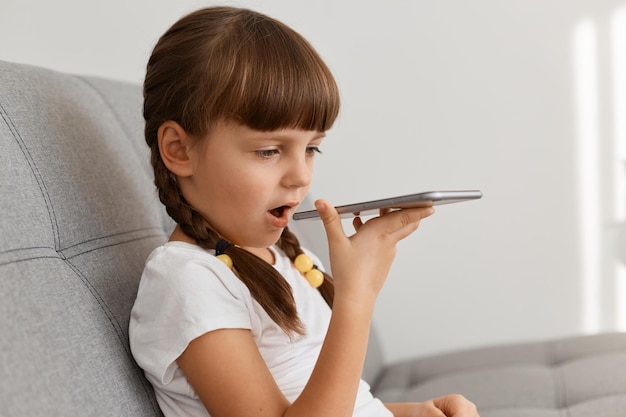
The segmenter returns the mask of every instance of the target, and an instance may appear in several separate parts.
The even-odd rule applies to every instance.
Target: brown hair
[[[269,131],[285,128],[325,131],[332,126],[339,112],[339,93],[333,76],[318,54],[304,38],[282,23],[251,10],[227,7],[212,7],[199,10],[180,19],[158,41],[148,62],[144,86],[145,139],[151,150],[151,161],[160,198],[168,213],[185,233],[206,249],[214,249],[219,235],[202,215],[187,203],[180,191],[175,177],[164,165],[158,148],[157,131],[164,122],[171,120],[176,122],[191,135],[199,138],[206,137],[212,126],[221,121],[235,121],[256,130]],[[286,332],[304,333],[304,328],[298,316],[291,288],[285,279],[271,265],[249,252],[234,245],[225,250],[233,261],[235,273],[267,313]],[[292,261],[303,252],[295,235],[285,228],[277,244]],[[325,274],[324,284],[319,289],[331,308],[334,291],[331,277]]]

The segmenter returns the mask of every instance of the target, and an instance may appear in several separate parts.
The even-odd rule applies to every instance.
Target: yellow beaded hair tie
[[[306,254],[302,253],[295,258],[294,263],[297,270],[302,273],[312,287],[317,288],[321,286],[324,280],[324,274],[313,264],[313,260]],[[227,268],[233,269],[233,262],[231,257],[224,252],[229,248],[234,245],[221,237],[216,243],[215,254],[216,257],[226,264]]]
[[[229,269],[233,269],[233,262],[231,257],[224,252],[230,247],[234,245],[232,243],[222,238],[219,238],[216,244],[215,252],[215,256],[223,262],[224,262]]]
[[[322,285],[324,280],[324,276],[322,272],[314,264],[312,259],[307,254],[302,253],[295,258],[294,263],[296,269],[302,273],[312,287],[317,288]]]

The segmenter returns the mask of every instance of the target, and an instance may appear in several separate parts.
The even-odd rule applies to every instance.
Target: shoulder
[[[214,257],[212,253],[198,246],[193,244],[176,241],[174,242],[168,242],[154,249],[150,254],[146,262],[146,269],[151,270],[175,270],[182,266],[184,266],[190,262],[195,262],[202,263],[210,267],[217,265],[218,260]]]
[[[150,255],[146,263],[130,318],[129,333],[131,348],[136,360],[145,371],[162,381],[172,381],[175,360],[184,350],[190,341],[210,331],[223,328],[234,328],[251,329],[252,325],[250,314],[253,302],[248,289],[224,264],[209,252],[197,246],[178,242],[174,244],[168,243],[154,250]]]
[[[207,251],[197,246],[177,242],[164,245],[154,250],[148,258],[140,282],[131,317],[131,323],[150,331],[156,328],[183,328],[182,323],[202,323],[201,330],[205,331],[221,327],[250,327],[249,316],[253,303],[249,290],[233,273],[229,268]]]
[[[147,259],[140,283],[139,291],[152,287],[157,287],[170,293],[185,292],[203,290],[213,290],[220,287],[225,287],[229,292],[240,293],[245,288],[228,267],[210,252],[196,245],[180,242],[169,242],[154,250]]]

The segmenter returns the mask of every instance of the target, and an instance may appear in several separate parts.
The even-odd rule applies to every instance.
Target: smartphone
[[[408,208],[425,207],[479,199],[482,197],[482,192],[478,190],[458,190],[456,191],[432,191],[369,201],[339,206],[335,207],[342,218],[372,215],[377,215],[380,209],[388,208],[394,210]],[[293,220],[319,219],[319,213],[314,210],[296,212],[293,216]]]

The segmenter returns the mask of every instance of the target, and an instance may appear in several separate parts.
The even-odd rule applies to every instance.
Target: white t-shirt
[[[252,297],[247,287],[219,260],[209,252],[195,245],[179,242],[169,242],[152,252],[146,263],[130,319],[129,334],[132,353],[153,386],[160,406],[166,417],[175,416],[205,417],[209,414],[177,365],[176,360],[192,340],[210,331],[227,328],[249,329],[261,354],[280,389],[289,401],[294,401],[300,394],[312,372],[328,327],[331,312],[318,290],[311,287],[299,271],[295,269],[286,255],[276,247],[272,248],[276,261],[274,266],[291,286],[300,318],[305,326],[306,333],[291,340]],[[379,400],[373,397],[366,382],[361,380],[353,417],[387,417],[392,415]],[[319,260],[308,252],[318,266]]]

